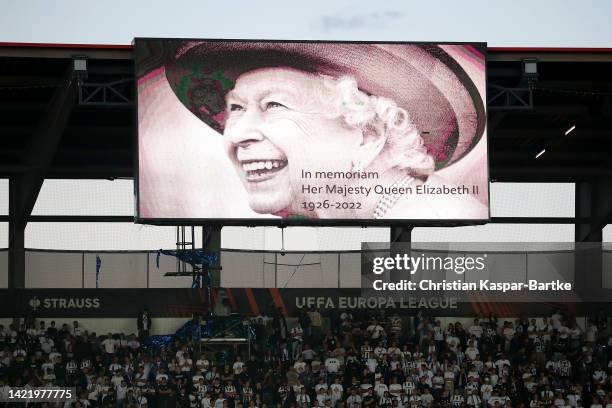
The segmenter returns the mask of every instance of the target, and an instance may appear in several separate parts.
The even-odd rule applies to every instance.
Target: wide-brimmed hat
[[[284,66],[337,77],[347,75],[354,77],[360,89],[369,94],[389,98],[405,109],[421,134],[428,151],[434,158],[437,169],[450,165],[466,155],[482,137],[486,121],[486,111],[479,91],[462,66],[467,61],[478,66],[476,70],[484,82],[484,57],[482,47],[474,46],[460,47],[467,56],[461,63],[436,44],[389,44],[305,42],[238,41],[160,40],[167,80],[181,103],[204,122],[217,131],[223,133],[225,110],[225,97],[241,74],[258,68]]]

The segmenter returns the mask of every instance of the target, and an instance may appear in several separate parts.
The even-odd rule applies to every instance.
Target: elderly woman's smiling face
[[[242,74],[237,80],[234,89],[227,95],[227,112],[224,139],[228,154],[248,193],[250,208],[259,213],[275,213],[286,210],[292,213],[299,213],[300,200],[309,195],[302,192],[302,184],[323,186],[325,181],[314,179],[314,171],[350,171],[353,154],[362,142],[362,130],[347,126],[341,118],[334,114],[334,107],[328,90],[319,76],[289,68],[263,68]],[[303,179],[302,171],[310,171],[313,179]],[[325,199],[325,189],[319,197],[310,195],[310,199]]]

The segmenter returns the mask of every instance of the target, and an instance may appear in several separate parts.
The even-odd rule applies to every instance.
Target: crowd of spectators
[[[250,348],[232,345],[203,350],[197,339],[174,339],[162,348],[148,347],[148,339],[134,335],[112,334],[98,335],[81,327],[78,322],[60,327],[40,321],[27,325],[0,327],[0,393],[9,386],[44,387],[76,387],[78,400],[66,403],[66,407],[118,407],[259,408],[326,408],[493,407],[571,407],[612,408],[612,354],[607,351],[612,344],[605,313],[578,321],[560,311],[546,317],[509,319],[481,316],[468,323],[428,316],[422,311],[408,318],[379,311],[343,311],[324,318],[314,309],[288,319],[279,312],[248,319],[256,334]]]

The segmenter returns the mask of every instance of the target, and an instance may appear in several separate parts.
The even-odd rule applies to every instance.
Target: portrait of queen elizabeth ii
[[[488,218],[488,178],[485,135],[486,113],[484,106],[484,47],[475,45],[393,44],[170,40],[136,40],[139,111],[139,211],[141,218],[168,219],[275,218],[305,220],[483,220]],[[206,129],[199,141],[193,134],[198,126]]]

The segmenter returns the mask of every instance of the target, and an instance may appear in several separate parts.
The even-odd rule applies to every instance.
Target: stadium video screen
[[[488,168],[485,97],[486,44],[306,42],[162,39],[135,39],[135,51],[138,111],[137,221],[144,223],[221,223],[231,225],[386,225],[401,223],[477,223],[489,220]]]

